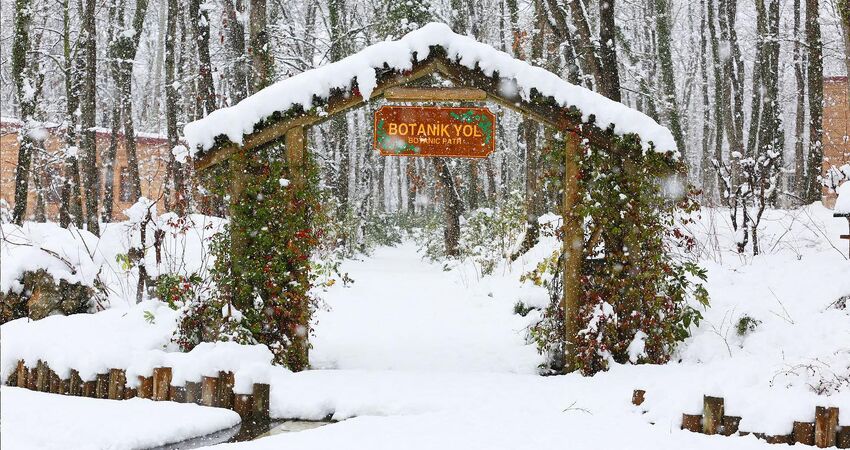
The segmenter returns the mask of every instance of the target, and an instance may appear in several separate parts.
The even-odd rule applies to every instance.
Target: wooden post
[[[28,372],[24,360],[19,360],[17,367],[17,382],[16,384],[18,387],[25,388],[27,387],[27,376]]]
[[[285,135],[285,149],[288,175],[291,181],[291,189],[299,191],[305,188],[308,180],[305,152],[306,152],[307,140],[304,127],[297,126],[289,129]],[[290,370],[297,371],[305,369],[309,358],[308,332],[303,333],[294,333],[291,337],[290,348],[286,350],[289,355],[297,355],[297,358],[288,358],[292,360],[303,361],[304,368],[299,363],[291,364]],[[301,321],[298,325],[305,330],[309,330],[309,306],[306,301],[297,301],[290,308],[294,317],[299,317]],[[295,273],[294,279],[299,282],[307,282],[310,273]],[[299,208],[299,213],[306,213],[303,209]]]
[[[816,406],[815,423],[815,431],[814,435],[815,445],[820,448],[832,447],[836,445],[836,432],[838,427],[839,409],[836,407],[826,407]]]
[[[255,383],[253,385],[253,400],[252,415],[253,419],[260,421],[267,421],[270,417],[270,388],[269,384]]]
[[[682,416],[682,429],[697,433],[700,433],[702,430],[702,415],[684,414]]]
[[[126,388],[124,391],[124,398],[125,400],[134,398],[138,396],[138,388]]]
[[[169,391],[172,374],[172,369],[169,367],[158,367],[153,369],[153,392],[152,399],[158,401],[169,400]]]
[[[148,377],[140,376],[138,377],[139,383],[137,392],[137,396],[140,398],[150,399],[153,398],[153,376]]]
[[[83,382],[80,376],[79,377],[79,372],[75,369],[71,369],[69,377],[69,395],[75,396],[79,396],[83,395]]]
[[[37,364],[36,371],[36,390],[40,392],[47,392],[49,388],[49,369],[48,364],[40,360],[39,360]]]
[[[703,434],[712,435],[719,433],[721,431],[722,419],[724,415],[724,399],[719,397],[704,396],[704,407],[703,414],[704,418],[703,425]]]
[[[186,402],[189,403],[201,404],[202,396],[201,394],[202,392],[201,382],[187,381],[185,385],[186,395]]]
[[[56,394],[62,394],[63,392],[62,385],[62,381],[59,377],[52,369],[49,373],[49,392]]]
[[[571,371],[576,369],[575,357],[576,353],[574,340],[578,333],[578,310],[581,294],[581,268],[584,255],[584,228],[583,219],[577,214],[576,210],[581,198],[579,183],[580,138],[575,132],[566,132],[565,165],[562,212],[563,222],[563,307],[565,314],[565,329],[566,355],[567,368]]]
[[[243,201],[245,186],[245,178],[250,175],[246,174],[247,166],[247,157],[244,151],[238,151],[229,159],[230,181],[229,191],[230,199],[229,209],[232,217],[230,230],[231,238],[231,245],[230,249],[231,259],[230,269],[233,280],[229,287],[229,294],[235,307],[241,310],[249,306],[252,299],[245,295],[239,287],[244,285],[240,279],[247,250],[247,231],[242,223],[238,219],[238,207]],[[196,402],[200,400],[200,391],[195,399]]]
[[[793,424],[793,429],[792,434],[794,443],[798,443],[808,445],[814,445],[815,441],[815,424],[811,422],[803,422],[795,421]]]
[[[233,410],[238,413],[244,422],[251,418],[251,414],[253,407],[253,395],[235,394],[233,404]]]
[[[183,386],[174,386],[170,386],[170,391],[169,396],[172,401],[182,403],[186,403],[186,388]]]
[[[75,395],[71,393],[71,380],[69,377],[68,379],[64,379],[60,380],[60,393],[64,395]]]
[[[201,393],[202,402],[201,403],[206,406],[218,406],[216,402],[217,397],[218,393],[218,378],[214,377],[204,376],[202,379],[202,395]]]
[[[632,403],[635,405],[639,406],[640,405],[644,402],[645,398],[645,392],[644,390],[640,390],[639,389],[633,391]]]
[[[722,434],[725,436],[731,436],[737,433],[739,429],[740,422],[742,418],[738,416],[723,416],[723,429]]]
[[[31,390],[37,390],[38,367],[34,367],[29,369],[27,376],[27,383],[26,387]]]
[[[837,434],[837,440],[836,444],[837,448],[842,449],[850,449],[850,425],[841,427],[840,428]]]
[[[82,391],[82,396],[90,398],[96,397],[96,393],[97,381],[84,381]]]
[[[109,373],[108,388],[108,399],[119,400],[124,398],[124,392],[126,381],[125,371],[120,369],[110,369]]]
[[[217,406],[229,409],[233,409],[233,388],[235,384],[235,376],[233,372],[220,371],[219,374],[217,399],[216,402]]]
[[[108,399],[109,381],[109,376],[108,372],[103,374],[96,374],[96,398],[104,399]]]

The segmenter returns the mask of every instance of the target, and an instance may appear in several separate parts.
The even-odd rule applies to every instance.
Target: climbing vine
[[[543,311],[543,319],[531,330],[540,350],[549,354],[556,369],[569,365],[588,375],[606,369],[613,363],[663,363],[668,361],[677,344],[689,335],[689,328],[701,320],[700,307],[708,304],[707,293],[701,282],[705,280],[706,273],[687,257],[695,242],[681,227],[697,209],[697,205],[675,176],[680,164],[670,155],[644,151],[637,140],[626,137],[618,139],[616,150],[600,149],[587,145],[579,156],[581,200],[575,212],[582,218],[585,225],[584,255],[581,273],[581,293],[578,315],[579,331],[575,337],[563,335],[564,312],[561,304],[560,251],[540,264],[525,278],[550,289],[552,305]],[[573,340],[577,351],[566,360],[562,358],[565,338]]]

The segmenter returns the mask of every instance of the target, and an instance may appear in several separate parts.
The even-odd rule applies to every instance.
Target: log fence
[[[703,414],[683,414],[681,428],[693,432],[711,435],[717,434],[726,436],[751,434],[769,443],[784,444],[802,444],[825,448],[850,449],[850,425],[839,426],[839,408],[818,406],[815,409],[814,422],[794,421],[789,434],[774,435],[738,430],[742,417],[726,415],[723,397],[703,396]],[[643,403],[646,395],[645,390],[635,390],[633,394],[632,403],[639,406]]]
[[[117,400],[130,399],[136,397],[160,401],[170,401],[230,409],[239,414],[243,421],[261,422],[270,420],[270,385],[263,383],[254,383],[251,394],[234,394],[235,374],[229,371],[220,371],[217,376],[205,376],[199,381],[186,381],[184,386],[172,386],[172,367],[157,367],[147,376],[138,376],[137,387],[132,388],[127,385],[126,370],[112,368],[104,373],[96,375],[94,380],[86,381],[82,380],[77,370],[70,370],[68,378],[62,379],[49,367],[48,363],[39,360],[35,367],[27,367],[22,359],[7,380],[5,384],[37,391],[65,395]]]

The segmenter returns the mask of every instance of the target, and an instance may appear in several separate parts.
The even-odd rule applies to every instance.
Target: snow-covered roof
[[[644,114],[583,87],[571,84],[555,74],[530,64],[469,37],[456,34],[446,24],[430,23],[397,40],[378,43],[337,62],[304,72],[277,82],[232,106],[214,111],[202,119],[187,124],[184,129],[184,135],[192,151],[213,149],[217,137],[223,135],[233,143],[242,146],[244,136],[254,133],[254,127],[277,112],[283,112],[300,105],[305,111],[312,109],[314,97],[328,99],[332,89],[349,89],[354,78],[363,98],[368,99],[378,84],[376,70],[387,67],[402,72],[412,69],[415,63],[428,57],[432,47],[442,47],[448,58],[469,69],[478,68],[491,77],[496,71],[513,91],[512,79],[519,94],[525,100],[530,98],[532,89],[536,89],[541,95],[552,97],[557,104],[565,108],[575,107],[580,111],[584,122],[590,122],[590,116],[595,116],[595,126],[604,129],[612,127],[616,135],[636,134],[641,138],[644,148],[676,152],[677,148],[671,132]]]

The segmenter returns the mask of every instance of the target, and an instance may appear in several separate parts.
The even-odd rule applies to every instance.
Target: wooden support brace
[[[172,375],[172,369],[169,367],[159,367],[153,369],[153,392],[152,399],[158,401],[169,400],[169,392]]]
[[[803,422],[795,421],[793,424],[792,434],[793,438],[793,442],[806,445],[814,445],[815,439],[815,424],[812,422]]]
[[[703,414],[704,418],[703,423],[703,433],[709,435],[717,434],[722,431],[722,419],[724,415],[724,399],[719,397],[704,396],[704,405]]]
[[[822,448],[832,447],[836,445],[836,434],[838,426],[839,410],[837,407],[827,407],[817,406],[816,411],[815,418],[814,443],[817,447]]]
[[[582,218],[577,214],[577,207],[580,201],[579,173],[580,139],[576,133],[568,132],[566,136],[565,161],[565,176],[563,186],[563,255],[563,295],[562,304],[565,314],[565,325],[564,334],[566,345],[566,359],[569,370],[575,370],[575,338],[578,333],[578,311],[581,294],[581,266],[584,255],[584,226]]]
[[[416,88],[418,87],[409,87],[395,86],[387,88],[384,92],[384,96],[387,100],[394,101],[407,101],[411,102],[420,101],[483,101],[487,99],[487,93],[483,90],[475,88],[461,87],[448,88],[432,87]]]

